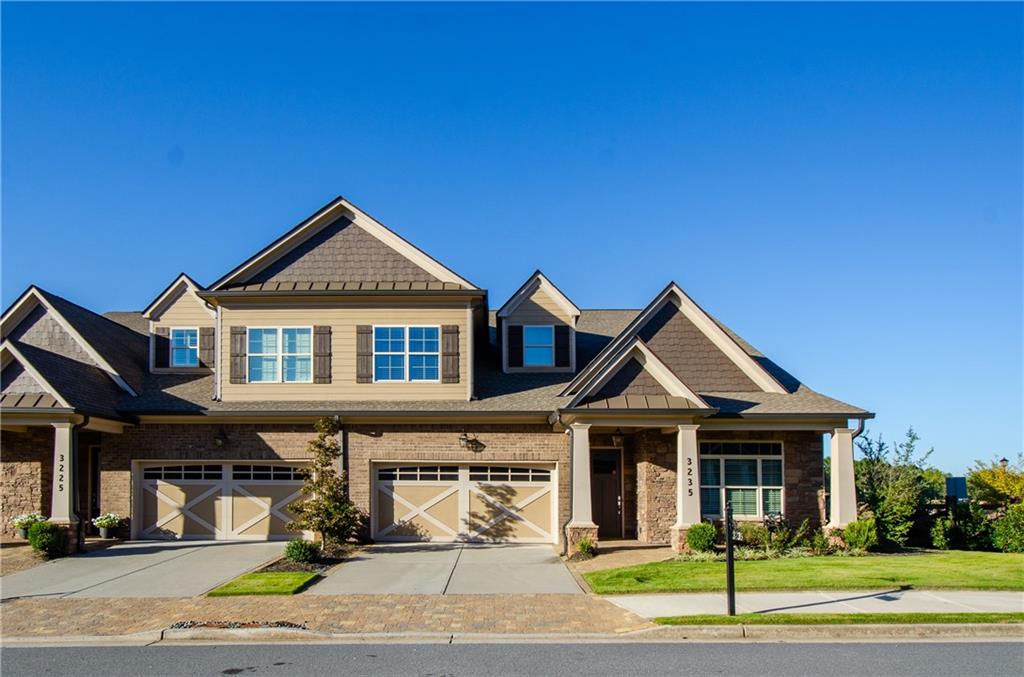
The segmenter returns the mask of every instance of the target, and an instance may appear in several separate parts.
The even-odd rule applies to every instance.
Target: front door
[[[605,539],[622,537],[622,496],[621,451],[592,451],[592,473],[591,482],[593,519],[598,524],[599,530],[598,536]]]

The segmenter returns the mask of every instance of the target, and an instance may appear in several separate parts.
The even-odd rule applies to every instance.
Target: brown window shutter
[[[315,326],[313,329],[314,333],[313,354],[313,367],[314,371],[313,376],[314,383],[321,384],[327,384],[331,383],[331,326]]]
[[[556,325],[554,328],[555,352],[555,366],[561,368],[570,366],[570,328],[566,325]]]
[[[507,331],[508,343],[507,354],[509,367],[523,367],[523,325],[509,325]]]
[[[356,379],[357,383],[373,383],[373,335],[372,326],[366,325],[358,325],[356,328]]]
[[[242,326],[231,326],[230,331],[230,383],[235,384],[244,384],[246,381],[247,335],[246,327]]]
[[[459,349],[459,325],[442,325],[441,356],[441,377],[442,383],[459,383],[460,356]]]
[[[215,355],[215,327],[201,327],[199,330],[199,362],[201,367],[214,369]]]
[[[168,368],[170,357],[170,328],[158,326],[154,330],[154,368]]]

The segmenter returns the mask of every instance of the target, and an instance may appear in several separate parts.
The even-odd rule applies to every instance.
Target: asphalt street
[[[946,643],[923,642],[849,643],[630,643],[592,644],[318,644],[158,645],[146,647],[72,647],[10,648],[0,651],[3,677],[51,675],[131,676],[239,675],[255,677],[315,675],[381,675],[462,676],[582,674],[593,675],[760,675],[831,677],[853,675],[888,675],[936,677],[969,675],[973,677],[1017,675],[1024,673],[1024,643],[980,642]]]

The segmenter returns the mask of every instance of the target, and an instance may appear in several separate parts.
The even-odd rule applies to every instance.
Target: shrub
[[[741,539],[745,545],[752,547],[766,547],[769,541],[769,534],[768,530],[764,525],[754,522],[741,522],[738,526]]]
[[[795,530],[785,518],[779,517],[765,519],[765,528],[768,533],[768,539],[765,545],[766,550],[779,554],[782,554],[803,543],[807,538],[810,522],[806,518]]]
[[[951,515],[937,519],[931,530],[932,545],[939,549],[988,550],[992,548],[992,523],[978,504],[974,503],[961,503],[954,507]]]
[[[576,543],[576,548],[577,552],[586,555],[594,555],[596,550],[596,549],[591,539],[585,537]]]
[[[35,523],[30,526],[28,532],[28,541],[33,549],[51,559],[66,555],[66,537],[64,528],[54,523],[45,521]]]
[[[285,551],[285,556],[289,561],[304,563],[311,563],[316,561],[320,553],[320,545],[314,542],[301,539],[293,539],[288,542]]]
[[[1011,507],[1004,516],[997,520],[993,526],[992,541],[995,548],[1004,552],[1013,552],[1020,553],[1024,552],[1024,504]]]
[[[994,460],[988,462],[976,461],[975,467],[968,471],[967,482],[970,494],[973,499],[1003,505],[1024,501],[1024,454],[1019,454],[1015,462],[1009,462],[1004,466],[1000,461]]]
[[[699,552],[710,552],[714,550],[715,543],[717,539],[717,531],[713,524],[705,522],[701,522],[690,527],[687,532],[687,545],[693,550]]]
[[[847,525],[843,532],[843,538],[848,549],[856,551],[866,551],[871,549],[878,544],[878,532],[876,523],[874,517],[864,517]]]
[[[832,542],[823,530],[819,529],[812,534],[810,541],[810,548],[814,555],[821,556],[828,555],[832,553],[834,549]]]
[[[46,518],[41,514],[37,512],[31,512],[29,513],[15,516],[11,520],[12,526],[16,529],[29,529],[34,523],[46,521]]]

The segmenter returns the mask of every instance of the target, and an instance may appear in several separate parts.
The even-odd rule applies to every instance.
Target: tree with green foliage
[[[1024,454],[1018,454],[1015,462],[1007,460],[1005,466],[999,459],[988,462],[976,461],[974,467],[968,471],[967,480],[970,495],[972,499],[1005,506],[1024,502]]]
[[[310,466],[304,470],[305,480],[301,489],[302,497],[288,506],[297,518],[287,526],[295,531],[312,531],[320,536],[322,549],[327,550],[330,546],[343,543],[359,534],[364,524],[364,516],[349,499],[346,475],[338,469],[341,448],[337,438],[341,424],[334,418],[324,417],[317,420],[314,427],[319,435],[307,445],[312,458]]]

